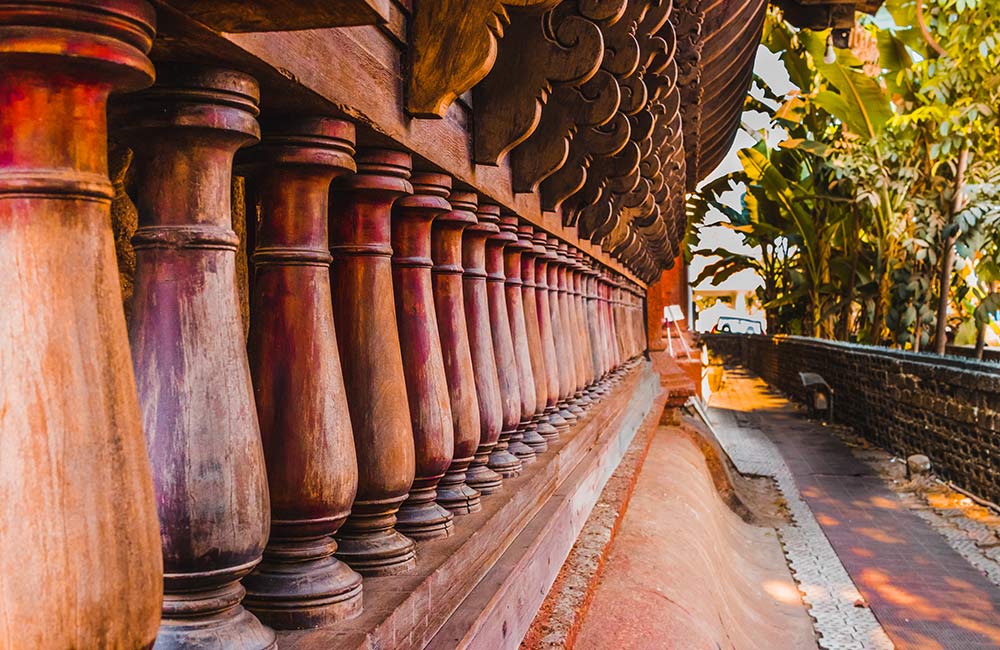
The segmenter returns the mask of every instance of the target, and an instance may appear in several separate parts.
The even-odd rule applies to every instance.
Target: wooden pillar
[[[519,442],[521,436],[517,433],[521,412],[521,402],[518,370],[507,307],[505,285],[504,252],[507,245],[516,244],[517,235],[506,230],[500,230],[498,225],[498,231],[487,239],[486,252],[487,291],[491,330],[499,384],[502,409],[502,427],[498,442],[489,459],[489,467],[506,479],[521,474],[524,464],[509,448],[511,441]],[[499,224],[499,206],[486,206],[480,205],[480,221],[486,217],[487,211],[483,208],[490,208],[489,214],[494,223]],[[534,454],[528,450],[532,459]],[[515,445],[515,449],[524,451]]]
[[[549,444],[557,440],[559,435],[569,428],[570,424],[559,411],[559,405],[561,385],[560,359],[556,347],[556,339],[553,332],[552,310],[550,305],[549,268],[552,256],[546,246],[547,237],[543,230],[535,228],[533,238],[535,258],[535,292],[539,329],[546,373],[547,398],[545,412],[546,421],[556,432],[546,434],[539,430]]]
[[[362,577],[334,557],[337,546],[333,538],[348,515],[357,490],[357,461],[334,326],[329,270],[328,199],[331,180],[354,170],[354,124],[323,117],[283,119],[266,128],[262,143],[238,159],[255,176],[261,216],[253,251],[254,276],[248,349],[266,465],[271,506],[271,532],[262,563],[243,581],[248,593],[245,603],[263,622],[281,629],[313,628],[358,615],[362,608]]]
[[[109,218],[113,189],[108,179],[106,109],[109,92],[138,89],[152,83],[153,69],[146,56],[153,38],[154,12],[146,2],[121,0],[108,7],[88,2],[7,3],[0,14],[0,255],[6,270],[0,277],[0,367],[3,384],[0,411],[0,545],[0,648],[148,648],[153,644],[159,620],[162,566],[155,505],[128,347]]]
[[[613,327],[615,334],[616,364],[620,369],[628,360],[627,345],[628,329],[624,321],[624,312],[622,296],[622,289],[619,281],[616,277],[613,281],[611,290],[612,294],[612,317]]]
[[[503,408],[491,326],[486,277],[485,254],[486,240],[499,231],[496,222],[499,210],[498,206],[487,205],[479,207],[476,214],[477,222],[466,228],[463,234],[463,288],[465,309],[480,417],[480,439],[474,458],[467,471],[466,482],[482,494],[493,494],[502,487],[502,476],[487,466],[490,456],[497,444],[503,424]]]
[[[601,302],[598,292],[598,278],[599,274],[591,265],[587,265],[585,273],[586,306],[588,317],[588,325],[591,343],[591,350],[592,360],[595,370],[595,392],[599,395],[606,393],[606,386],[605,377],[608,369],[606,360],[603,321],[601,313]]]
[[[116,115],[134,150],[133,166],[139,226],[133,238],[136,263],[130,339],[159,512],[164,559],[165,593],[157,648],[274,648],[274,634],[241,606],[244,590],[239,581],[259,563],[270,525],[268,493],[258,419],[253,395],[235,278],[237,238],[232,229],[230,199],[233,156],[239,148],[258,139],[256,80],[242,73],[210,68],[164,65],[153,88],[131,98]]]
[[[581,344],[581,352],[584,372],[583,379],[583,403],[587,406],[592,404],[593,387],[596,381],[596,371],[591,354],[592,344],[589,325],[589,314],[587,306],[586,287],[586,264],[583,254],[579,251],[573,251],[571,270],[572,274],[575,315],[578,331],[578,338]]]
[[[544,439],[538,433],[536,424],[532,419],[536,411],[537,394],[531,362],[524,308],[524,283],[522,277],[522,255],[533,246],[518,236],[518,218],[514,215],[501,216],[501,229],[515,238],[504,250],[505,295],[515,357],[519,387],[520,403],[520,417],[516,432],[511,444],[511,451],[526,464],[536,460],[536,447],[548,448]]]
[[[467,514],[481,510],[480,493],[466,483],[466,473],[478,447],[480,438],[480,415],[466,319],[463,292],[462,239],[465,228],[476,223],[475,211],[477,198],[474,193],[454,191],[449,198],[451,210],[435,219],[432,224],[432,278],[437,320],[454,433],[452,462],[438,485],[437,502],[455,514]]]
[[[584,408],[588,402],[585,398],[583,391],[586,385],[586,376],[584,356],[585,352],[584,343],[582,339],[576,304],[577,295],[575,289],[573,277],[573,268],[576,263],[567,243],[563,242],[559,247],[559,255],[562,261],[559,278],[560,282],[560,293],[563,312],[563,322],[565,323],[572,361],[573,379],[571,397],[571,406],[580,417],[585,413]]]
[[[606,351],[608,355],[609,365],[609,373],[612,373],[611,382],[617,382],[617,373],[620,363],[620,358],[618,345],[617,332],[614,315],[616,307],[613,302],[611,279],[609,275],[603,275],[601,281],[604,309],[605,332],[607,333],[606,340]]]
[[[558,435],[557,430],[544,418],[548,397],[546,361],[539,327],[538,308],[536,297],[536,278],[535,274],[537,254],[533,240],[534,228],[529,224],[523,223],[517,226],[518,238],[523,248],[521,260],[522,303],[529,362],[535,391],[534,400],[534,410],[530,417],[531,427],[525,430],[524,440],[537,454],[548,450],[547,440]]]
[[[454,453],[454,431],[432,285],[431,230],[433,220],[451,209],[446,199],[451,189],[451,177],[442,174],[419,173],[410,178],[415,193],[397,200],[393,208],[392,237],[393,286],[411,423],[415,449],[415,478],[411,489],[397,516],[397,529],[415,540],[430,539],[449,535],[453,529],[453,514],[437,503],[437,485],[451,464]]]
[[[632,313],[631,319],[632,329],[632,356],[637,357],[642,354],[646,347],[646,329],[643,323],[642,299],[639,295],[639,287],[633,284],[629,289],[629,303]]]
[[[391,206],[400,197],[413,192],[408,180],[412,163],[409,153],[373,148],[358,150],[356,175],[335,180],[330,209],[332,266],[331,271],[334,318],[358,460],[359,488],[350,515],[339,532],[337,556],[363,575],[395,575],[415,567],[415,543],[395,530],[396,514],[414,481],[415,453],[394,304],[391,262]]]
[[[558,365],[559,375],[559,414],[570,424],[576,422],[582,413],[578,407],[569,403],[575,389],[575,361],[569,335],[570,329],[565,321],[563,305],[566,286],[562,258],[559,254],[559,242],[554,237],[548,236],[545,244],[549,261],[547,273],[548,277],[549,305],[551,314],[552,330],[557,357],[560,361]]]

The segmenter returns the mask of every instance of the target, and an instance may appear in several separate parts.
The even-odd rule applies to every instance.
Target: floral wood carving
[[[520,8],[541,11],[555,6],[560,0],[415,0],[409,51],[410,72],[407,91],[407,110],[412,116],[430,118],[442,118],[451,104],[461,95],[471,89],[489,73],[497,58],[498,42],[504,35],[504,26],[510,22],[507,8]]]
[[[502,48],[493,69],[474,89],[474,159],[479,164],[498,165],[511,149],[529,137],[539,123],[543,107],[549,98],[555,83],[584,83],[597,72],[603,55],[603,39],[600,30],[594,22],[578,14],[572,3],[564,3],[540,16],[522,14],[513,16],[508,29],[510,47]]]
[[[540,182],[562,167],[569,157],[570,144],[580,128],[605,124],[615,116],[620,100],[620,91],[616,79],[610,74],[600,69],[588,82],[580,86],[561,85],[556,88],[550,101],[546,106],[538,127],[526,141],[516,147],[511,153],[511,163],[513,178],[513,188],[515,192],[533,192]]]

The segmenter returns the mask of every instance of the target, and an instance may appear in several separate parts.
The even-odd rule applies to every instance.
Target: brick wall
[[[798,337],[774,336],[709,335],[704,338],[712,352],[735,359],[799,402],[805,397],[797,372],[806,371],[819,372],[834,389],[835,420],[851,426],[862,436],[902,458],[915,453],[927,454],[939,475],[994,502],[1000,502],[1000,364]]]

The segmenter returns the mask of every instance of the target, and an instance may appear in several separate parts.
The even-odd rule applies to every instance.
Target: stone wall
[[[928,454],[940,476],[992,501],[1000,503],[1000,364],[798,337],[710,335],[704,338],[711,351],[736,359],[795,400],[802,401],[804,394],[797,372],[806,371],[819,372],[834,389],[835,420],[853,427],[859,434],[900,457],[915,453]]]

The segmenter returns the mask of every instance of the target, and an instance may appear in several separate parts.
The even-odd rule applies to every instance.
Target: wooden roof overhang
[[[346,0],[336,3],[302,0],[215,1],[159,0],[160,30],[153,58],[221,62],[248,71],[263,82],[262,109],[267,112],[314,112],[349,117],[359,125],[360,143],[402,147],[416,154],[418,167],[443,171],[509,210],[579,247],[602,263],[640,285],[653,281],[676,259],[686,226],[684,195],[721,161],[735,137],[766,10],[766,0],[371,0]]]

